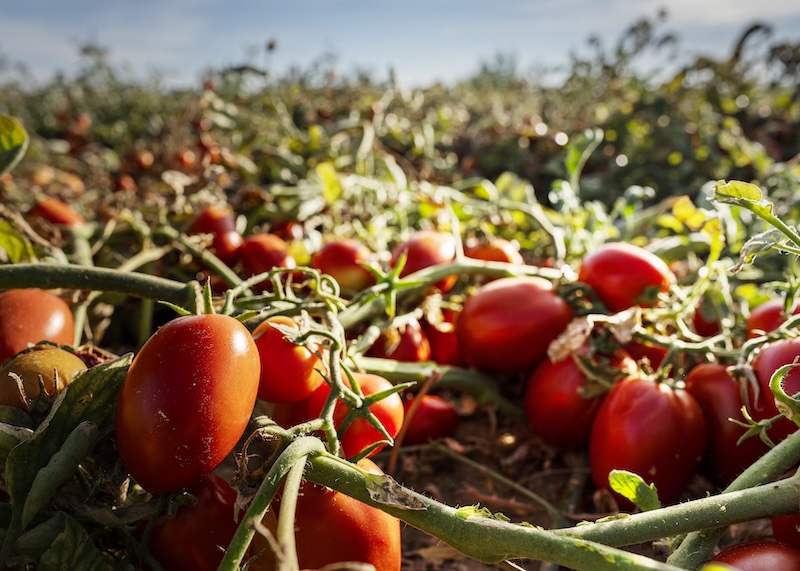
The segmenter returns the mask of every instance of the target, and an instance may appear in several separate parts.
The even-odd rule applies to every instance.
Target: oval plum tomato
[[[756,421],[770,418],[778,414],[770,384],[771,377],[778,368],[793,363],[796,358],[800,357],[800,338],[791,338],[778,340],[762,346],[753,360],[752,365],[754,372],[759,384],[759,393],[757,397],[750,392],[750,402],[747,409]],[[784,439],[790,434],[796,431],[798,427],[795,423],[787,418],[781,418],[773,424],[767,433],[771,440],[776,443]],[[786,375],[783,381],[784,391],[790,396],[800,392],[800,369],[794,368]]]
[[[364,418],[356,418],[339,436],[344,455],[349,458],[356,455],[366,448],[386,438]],[[402,426],[404,414],[402,399],[396,392],[372,405],[368,408],[378,419],[392,438],[396,436]],[[378,375],[366,373],[353,373],[354,379],[365,396],[380,393],[393,387],[392,383],[385,378]],[[319,416],[330,393],[330,386],[324,382],[309,398],[308,408],[309,418],[315,418]],[[349,410],[343,402],[337,402],[334,413],[334,425],[339,429]],[[368,456],[372,456],[386,446],[382,445],[373,450]]]
[[[714,557],[711,561],[724,564],[738,571],[764,571],[768,570],[781,571],[795,571],[800,569],[800,550],[780,543],[763,541],[736,545],[724,550]]]
[[[547,443],[560,448],[575,449],[585,446],[588,442],[594,420],[604,398],[604,393],[587,398],[580,393],[586,387],[587,377],[577,364],[574,355],[556,363],[547,358],[537,366],[528,378],[524,399],[524,407],[529,425],[534,433]],[[636,363],[626,354],[621,351],[618,355],[604,356],[597,354],[591,357],[597,366],[606,366],[610,371],[617,370],[621,374],[629,374],[636,370]],[[587,356],[587,350],[583,349],[582,354]]]
[[[42,379],[46,393],[52,395],[62,391],[77,374],[87,369],[86,365],[79,357],[72,353],[59,348],[47,345],[40,345],[20,353],[4,363],[0,371],[0,405],[13,406],[24,410],[28,408],[16,382],[10,373],[18,375],[22,380],[24,395],[27,400],[35,400],[40,394],[39,378]]]
[[[788,319],[785,309],[783,300],[775,298],[762,303],[753,308],[746,321],[746,336],[748,340],[774,331]],[[792,315],[796,315],[800,310],[800,305],[796,305],[792,311]]]
[[[71,227],[81,226],[86,223],[84,217],[79,214],[70,206],[64,202],[54,197],[46,197],[37,201],[28,213],[32,216],[41,218],[53,224]]]
[[[153,494],[174,492],[195,484],[216,468],[233,449],[245,431],[255,404],[260,374],[260,361],[257,347],[249,331],[238,321],[230,316],[215,314],[178,317],[162,326],[148,339],[135,357],[128,371],[119,396],[116,413],[116,437],[118,450],[124,466],[142,487]]]
[[[285,316],[274,316],[264,321],[254,330],[253,335],[261,359],[261,371],[258,395],[260,399],[278,403],[295,402],[305,399],[325,381],[320,371],[323,366],[319,356],[315,353],[316,347],[309,347],[292,343],[276,325],[299,330],[299,326],[292,318]]]
[[[417,362],[428,361],[431,357],[431,347],[427,337],[418,319],[409,319],[401,326],[392,328],[382,334],[367,352],[367,356],[390,359],[403,362]]]
[[[697,304],[691,318],[691,323],[694,330],[698,335],[705,337],[711,337],[720,333],[721,331],[720,317],[718,311],[710,302],[703,298]]]
[[[456,245],[455,238],[449,233],[431,230],[418,230],[407,240],[397,245],[392,251],[390,266],[395,268],[402,254],[406,254],[406,261],[400,273],[400,277],[404,277],[419,270],[436,265],[447,264],[455,260],[456,254]],[[443,293],[448,292],[454,286],[458,276],[452,275],[432,284]]]
[[[296,267],[296,262],[289,252],[287,243],[277,235],[269,233],[259,233],[245,238],[239,249],[241,263],[248,278],[249,277],[278,268],[287,268],[292,269]],[[270,287],[266,281],[259,285],[263,287]]]
[[[401,526],[398,519],[377,508],[369,506],[344,494],[305,480],[301,487],[295,514],[296,546],[300,569],[320,569],[342,562],[360,562],[372,564],[376,571],[400,571],[402,559]],[[370,473],[383,474],[371,460],[363,459],[357,465]]]
[[[608,475],[615,468],[639,474],[646,482],[655,484],[662,503],[668,504],[678,499],[692,478],[705,452],[707,436],[702,410],[691,394],[682,389],[673,389],[665,384],[637,377],[630,377],[619,382],[609,391],[596,416],[591,433],[589,447],[590,466],[595,485],[599,488],[609,489]],[[617,495],[622,505],[629,506],[629,501]]]
[[[771,518],[771,524],[774,538],[777,541],[800,550],[800,514],[789,514],[791,515],[776,516]]]
[[[211,252],[227,265],[231,266],[236,263],[239,253],[239,249],[243,242],[243,238],[235,228],[235,218],[231,211],[223,207],[215,205],[209,205],[203,209],[189,225],[188,230],[189,234],[209,234],[213,235],[211,248]]]
[[[460,418],[458,412],[452,403],[438,396],[427,394],[420,397],[412,397],[404,402],[405,421],[406,426],[402,444],[409,445],[423,444],[430,441],[453,436],[458,428]]]
[[[0,294],[0,363],[32,344],[42,341],[48,341],[60,345],[70,345],[74,342],[75,328],[73,316],[69,306],[59,297],[41,289],[13,289]]]
[[[524,261],[520,253],[518,245],[513,242],[500,238],[495,238],[489,241],[476,242],[470,243],[465,246],[465,256],[486,261],[494,261],[522,265]]]
[[[430,359],[441,365],[463,367],[467,364],[455,332],[455,324],[461,312],[450,308],[442,308],[440,322],[433,322],[430,315],[422,322],[423,330],[429,342],[431,352]]]
[[[455,330],[465,358],[470,365],[482,371],[501,374],[514,374],[533,368],[545,356],[548,346],[568,325],[573,315],[569,305],[557,294],[549,281],[538,277],[508,277],[498,279],[481,286],[467,300],[455,325]]]
[[[656,304],[656,295],[661,292],[666,292],[675,281],[675,276],[664,261],[646,249],[627,243],[614,242],[605,244],[584,256],[579,270],[578,281],[589,285],[597,295],[599,299],[611,312],[615,313],[634,306],[651,307]]]
[[[373,262],[374,255],[369,248],[356,240],[342,239],[328,242],[312,255],[310,266],[334,278],[344,292],[351,293],[359,292],[375,283],[375,275],[364,265]]]
[[[739,442],[746,430],[730,419],[744,420],[741,411],[743,403],[739,384],[730,376],[725,365],[713,363],[702,363],[692,368],[685,379],[686,390],[695,398],[703,411],[708,435],[707,451],[702,464],[702,468],[712,481],[721,486],[726,486],[769,449],[758,437],[751,437]]]

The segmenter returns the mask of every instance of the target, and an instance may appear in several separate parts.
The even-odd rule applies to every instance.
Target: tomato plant
[[[538,277],[509,277],[495,280],[479,287],[466,301],[460,316],[455,325],[455,330],[465,358],[470,365],[480,370],[493,373],[512,374],[525,371],[533,367],[545,356],[549,343],[561,333],[572,319],[572,312],[568,304],[557,294],[549,281]]]
[[[762,541],[736,545],[725,549],[713,558],[713,562],[722,563],[731,567],[737,571],[763,571],[767,570],[782,571],[792,571],[800,569],[800,550],[780,543]]]
[[[36,202],[29,212],[30,216],[41,218],[53,224],[71,227],[75,227],[85,224],[86,220],[68,204],[54,197],[44,197]]]
[[[256,400],[260,374],[260,361],[257,347],[249,331],[234,318],[219,314],[178,317],[166,323],[151,336],[136,355],[125,378],[118,400],[116,415],[116,441],[122,462],[133,478],[150,493],[170,493],[191,486],[216,468],[233,449],[247,426]]]
[[[456,252],[456,245],[455,238],[450,234],[445,232],[429,230],[418,230],[408,239],[397,245],[392,251],[390,263],[391,267],[396,266],[401,256],[406,254],[406,261],[400,273],[401,278],[419,270],[429,267],[449,263],[455,260]],[[448,292],[456,284],[457,276],[451,275],[435,283],[434,286],[444,293]]]
[[[761,420],[770,418],[778,414],[770,384],[771,377],[778,368],[793,363],[800,355],[800,338],[791,338],[778,340],[762,346],[753,360],[752,365],[759,387],[758,395],[754,394],[751,388],[749,411],[754,420]],[[798,426],[786,417],[778,419],[767,432],[772,442],[778,442],[797,430]],[[786,393],[792,396],[800,391],[800,369],[794,368],[783,378],[783,386]]]
[[[590,465],[594,482],[598,488],[609,488],[608,477],[612,470],[619,469],[636,473],[648,483],[654,483],[662,503],[671,503],[678,499],[692,478],[705,452],[707,436],[702,410],[691,394],[681,389],[674,389],[666,384],[639,377],[630,377],[619,382],[609,391],[597,414],[592,428],[589,445]],[[624,506],[628,501],[618,496]]]
[[[412,397],[404,402],[405,431],[402,444],[409,445],[423,444],[430,441],[453,436],[458,428],[460,418],[458,412],[453,404],[439,396],[427,394],[420,397]]]
[[[494,238],[490,240],[471,242],[465,245],[464,254],[471,258],[487,261],[494,261],[515,264],[524,264],[524,261],[520,253],[518,245],[511,241],[500,238]]]
[[[332,276],[344,291],[350,293],[361,291],[375,283],[375,276],[365,265],[373,262],[374,255],[366,245],[354,239],[341,239],[328,242],[312,255],[311,266],[323,273]]]
[[[241,234],[236,229],[234,214],[226,208],[215,205],[210,205],[201,210],[189,225],[188,230],[189,234],[212,234],[211,250],[221,261],[230,266],[235,264],[239,255],[239,250],[243,242]]]
[[[44,385],[45,393],[52,395],[62,391],[71,380],[79,373],[87,369],[86,365],[79,357],[72,353],[59,348],[47,345],[39,345],[18,354],[4,363],[0,370],[0,405],[14,406],[23,410],[27,409],[26,400],[35,400],[40,394],[40,377]],[[17,374],[21,378],[25,399],[21,392],[11,373]]]
[[[431,348],[428,338],[419,321],[414,318],[406,319],[402,325],[391,328],[380,336],[377,340],[367,351],[367,356],[382,358],[386,358],[404,362],[417,362],[426,361],[431,358]]]
[[[675,281],[675,276],[663,260],[646,249],[627,243],[614,242],[604,244],[582,258],[577,281],[590,285],[599,299],[610,311],[615,313],[636,305],[646,307],[655,305],[658,293],[666,292]]]
[[[782,299],[775,298],[764,302],[753,308],[746,320],[746,336],[748,340],[758,336],[773,332],[788,319],[785,309],[785,305]],[[792,311],[792,315],[796,315],[800,310],[800,305],[796,305]]]
[[[308,346],[296,344],[289,340],[277,326],[287,327],[299,331],[299,326],[292,318],[278,315],[263,321],[253,332],[261,363],[261,370],[258,397],[263,400],[279,403],[300,401],[306,398],[325,381],[321,373],[323,366],[315,345]]]
[[[49,292],[38,289],[13,289],[0,294],[0,363],[24,349],[30,344],[46,341],[61,345],[72,345],[75,333],[75,323],[70,307],[59,297]]]

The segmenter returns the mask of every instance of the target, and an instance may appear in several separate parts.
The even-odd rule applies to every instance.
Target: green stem
[[[154,231],[154,235],[160,235],[168,238],[180,247],[189,253],[204,265],[222,278],[229,287],[235,287],[242,284],[242,279],[229,267],[216,256],[205,248],[199,246],[187,236],[179,232],[174,228],[167,226],[162,226]]]
[[[277,531],[277,537],[281,550],[279,559],[282,563],[281,569],[287,571],[299,571],[299,565],[297,557],[295,538],[295,516],[298,498],[306,464],[305,457],[294,462],[285,479],[284,488],[281,499]]]

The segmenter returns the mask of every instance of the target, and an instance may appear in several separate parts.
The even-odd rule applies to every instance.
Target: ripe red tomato
[[[203,209],[189,225],[188,230],[189,234],[209,234],[213,235],[211,248],[211,252],[227,265],[231,266],[235,264],[239,255],[239,249],[243,242],[243,238],[235,228],[235,219],[233,213],[224,207],[211,205]]]
[[[296,267],[296,262],[289,252],[287,243],[277,235],[269,233],[261,233],[246,237],[239,249],[241,262],[245,272],[248,277],[277,268],[287,268],[292,269]],[[262,282],[263,286],[269,287],[268,282]]]
[[[406,262],[400,273],[400,278],[422,269],[437,265],[450,263],[455,260],[456,252],[456,244],[455,239],[450,233],[430,230],[418,230],[407,240],[399,244],[393,249],[390,263],[391,267],[396,266],[402,254],[407,254]],[[451,275],[435,283],[434,286],[444,293],[448,292],[456,284],[457,276]]]
[[[792,363],[796,358],[800,357],[800,338],[789,338],[775,341],[762,346],[753,360],[752,366],[759,384],[760,389],[758,397],[750,393],[750,404],[747,409],[755,420],[762,420],[778,415],[778,410],[775,404],[773,394],[769,386],[772,375],[778,368]],[[773,442],[779,442],[798,429],[797,425],[787,418],[780,418],[767,433]],[[800,369],[792,369],[783,380],[784,391],[790,396],[800,392]]]
[[[464,355],[470,365],[485,372],[503,374],[515,374],[532,368],[545,356],[548,346],[568,325],[573,315],[569,305],[557,294],[549,281],[538,277],[509,277],[495,280],[479,287],[467,301],[454,327]]]
[[[609,391],[596,416],[590,438],[589,451],[592,476],[596,487],[609,489],[608,476],[613,469],[621,469],[636,473],[649,483],[654,483],[662,503],[668,504],[677,500],[692,478],[705,452],[707,436],[702,410],[690,393],[680,389],[673,389],[665,384],[637,377],[630,377],[619,382]],[[622,505],[629,506],[629,501],[617,496]]]
[[[441,365],[463,367],[467,364],[455,332],[455,324],[461,312],[448,308],[442,308],[442,323],[433,324],[428,318],[422,322],[423,330],[428,339],[431,351],[430,359]]]
[[[624,348],[635,361],[641,364],[647,363],[650,369],[653,371],[657,370],[663,362],[668,352],[666,348],[654,345],[649,345],[639,341],[633,340],[624,345]]]
[[[691,323],[694,330],[698,335],[705,337],[710,337],[719,334],[721,331],[720,317],[712,305],[703,298],[698,303],[692,315]]]
[[[356,455],[369,446],[385,439],[383,435],[363,418],[357,418],[340,435],[340,440],[344,454],[348,458]],[[395,393],[371,405],[368,409],[376,416],[387,431],[394,439],[403,424],[404,414],[402,399]],[[385,378],[378,375],[366,373],[353,373],[354,378],[364,395],[370,395],[390,389],[393,385]],[[330,386],[324,382],[309,398],[308,407],[308,418],[317,418],[321,412],[330,392]],[[336,427],[340,427],[349,410],[343,402],[337,402],[334,414],[334,423]],[[377,448],[369,455],[372,456],[382,449],[385,445]]]
[[[722,563],[729,566],[738,571],[763,571],[767,570],[782,571],[795,571],[800,569],[800,551],[790,546],[779,543],[763,541],[736,545],[721,552],[711,560],[715,562]]]
[[[392,359],[403,362],[419,362],[431,360],[431,347],[427,337],[418,319],[409,319],[404,325],[398,328],[393,328],[382,334],[374,344],[367,350],[367,355],[373,357]]]
[[[427,394],[420,397],[412,397],[404,402],[405,422],[407,426],[403,439],[403,444],[408,445],[423,444],[430,441],[453,436],[457,430],[460,419],[458,412],[452,403],[438,396]],[[408,416],[411,410],[417,402],[413,416]]]
[[[792,514],[788,515],[771,517],[771,524],[774,538],[778,542],[788,545],[800,550],[800,514]]]
[[[675,281],[675,276],[664,261],[654,254],[643,248],[631,244],[615,242],[605,244],[584,256],[579,270],[578,281],[591,286],[600,300],[611,312],[615,313],[636,305],[644,307],[652,307],[656,301],[656,294],[667,291]]]
[[[729,419],[744,420],[741,411],[743,403],[739,385],[729,374],[725,365],[709,363],[703,363],[692,368],[685,380],[686,389],[697,401],[703,411],[708,435],[708,447],[703,463],[703,471],[716,483],[721,486],[726,486],[769,449],[758,437],[751,437],[737,444],[746,430]]]
[[[72,345],[74,341],[75,327],[73,316],[69,306],[59,297],[49,292],[38,289],[13,289],[0,294],[0,363],[32,344],[42,341],[48,341],[60,345]]]
[[[235,506],[237,494],[223,479],[211,473],[187,490],[196,498],[196,504],[179,507],[173,518],[163,513],[155,522],[147,546],[151,554],[161,565],[165,571],[181,571],[187,569],[199,571],[211,571],[216,570],[239,525]],[[138,530],[141,535],[144,526]]]
[[[37,201],[28,213],[32,216],[41,218],[53,224],[71,227],[75,227],[85,224],[87,221],[70,206],[64,202],[54,197],[46,197]]]
[[[467,257],[488,261],[493,261],[523,265],[524,261],[520,253],[518,245],[510,241],[500,238],[495,238],[490,241],[478,242],[467,244],[464,252]]]
[[[280,325],[299,330],[299,326],[292,318],[285,316],[274,316],[261,323],[254,331],[253,335],[261,359],[261,371],[258,395],[260,399],[278,403],[295,402],[305,399],[325,381],[320,371],[324,367],[315,351],[315,347],[308,347],[291,343],[275,325]]]
[[[329,275],[335,279],[345,293],[359,292],[375,283],[375,277],[364,265],[373,261],[374,255],[367,246],[355,240],[342,239],[326,243],[316,252],[312,255],[311,266],[323,273]]]
[[[775,298],[764,302],[753,308],[746,321],[746,336],[748,340],[774,331],[788,319],[784,309],[784,300]],[[800,305],[797,305],[792,311],[792,315],[796,315],[800,310]]]
[[[230,316],[216,314],[177,317],[159,328],[146,342],[132,362],[119,395],[116,414],[116,441],[121,460],[133,478],[150,493],[171,493],[193,485],[216,468],[233,449],[247,427],[256,399],[260,374],[260,361],[257,347],[249,331],[238,321]]]

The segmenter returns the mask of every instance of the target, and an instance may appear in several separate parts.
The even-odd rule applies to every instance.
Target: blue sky
[[[203,70],[248,62],[265,65],[264,44],[273,37],[278,43],[269,64],[277,74],[294,65],[304,69],[327,53],[336,57],[336,69],[347,74],[357,68],[369,71],[377,80],[386,79],[391,65],[402,85],[426,85],[438,80],[449,82],[467,77],[498,54],[513,55],[521,72],[536,66],[551,68],[567,62],[570,51],[587,53],[586,38],[593,33],[611,45],[623,30],[639,17],[654,17],[661,6],[669,12],[665,28],[678,34],[681,61],[697,55],[726,56],[745,26],[757,19],[774,27],[773,39],[800,40],[800,3],[783,0],[584,0],[412,0],[402,1],[375,0],[140,0],[136,2],[117,0],[3,0],[0,9],[0,58],[25,65],[38,80],[47,79],[57,70],[72,74],[79,67],[78,45],[89,40],[108,49],[112,62],[122,64],[139,75],[158,70],[176,84],[198,82]]]

